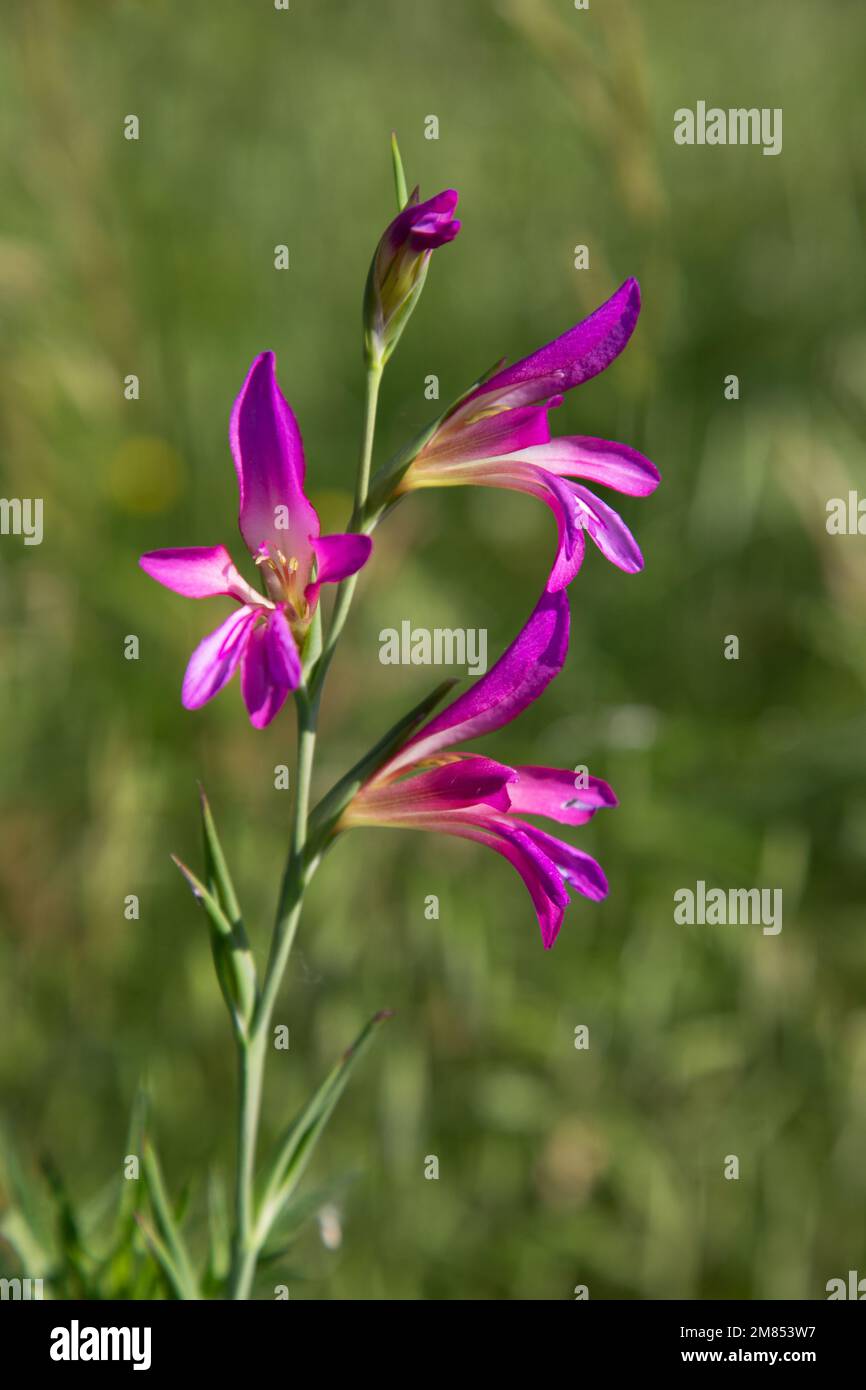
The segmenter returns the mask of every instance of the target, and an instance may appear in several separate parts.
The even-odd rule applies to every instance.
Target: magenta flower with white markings
[[[551,437],[548,411],[561,404],[565,393],[605,370],[624,349],[636,325],[641,303],[638,282],[629,278],[597,311],[549,344],[520,361],[495,372],[461,399],[442,419],[402,475],[392,496],[422,488],[473,485],[492,486],[525,492],[545,502],[555,514],[559,537],[558,551],[548,585],[553,591],[563,588],[575,577],[583,561],[586,532],[609,561],[631,574],[643,568],[643,558],[636,541],[618,514],[577,479],[587,479],[625,494],[643,496],[652,492],[661,478],[653,462],[630,446],[588,436]]]
[[[533,900],[545,948],[553,946],[563,921],[570,888],[595,901],[607,895],[607,881],[599,864],[590,856],[525,820],[524,816],[548,818],[565,825],[583,825],[601,808],[617,805],[610,786],[596,777],[576,778],[572,771],[536,766],[507,766],[480,755],[448,751],[457,744],[504,726],[537,698],[563,666],[568,647],[569,609],[563,592],[545,592],[525,627],[496,664],[482,678],[424,726],[361,787],[342,814],[336,829],[373,825],[432,831],[470,839],[489,846],[508,860],[521,876]]]
[[[274,353],[266,351],[254,360],[230,416],[230,442],[240,489],[239,530],[262,576],[264,593],[256,591],[241,575],[224,545],[158,550],[141,556],[140,565],[150,576],[174,592],[193,598],[227,596],[240,605],[194,650],[183,681],[182,700],[187,709],[197,709],[218,693],[240,667],[242,692],[252,725],[261,729],[273,719],[302,678],[302,653],[322,584],[338,582],[360,570],[370,555],[372,540],[361,534],[320,535],[319,517],[304,492],[305,458],[298,424],[276,381]]]

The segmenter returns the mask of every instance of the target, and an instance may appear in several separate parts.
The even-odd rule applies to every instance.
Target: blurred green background
[[[866,540],[826,534],[825,501],[866,487],[863,81],[866,13],[854,4],[596,0],[582,13],[568,0],[294,1],[284,14],[266,0],[4,5],[0,62],[3,181],[0,245],[0,432],[3,496],[44,497],[44,544],[1,538],[0,1074],[4,1123],[27,1170],[48,1150],[80,1199],[118,1178],[136,1081],[149,1076],[164,1164],[173,1191],[232,1160],[234,1058],[201,919],[167,855],[199,861],[196,778],[207,786],[262,957],[290,813],[272,770],[292,758],[292,710],[260,734],[247,725],[236,684],[196,715],[180,708],[179,684],[191,647],[221,619],[220,603],[191,604],[156,587],[136,567],[141,550],[226,541],[241,560],[227,415],[253,354],[270,347],[304,434],[310,483],[326,529],[343,528],[349,511],[362,404],[359,303],[371,251],[394,210],[387,137],[397,128],[410,182],[460,189],[463,232],[434,258],[424,297],[386,376],[376,457],[381,462],[432,416],[423,379],[437,373],[444,404],[502,355],[519,356],[562,331],[635,273],[645,308],[626,355],[554,413],[555,430],[629,441],[658,462],[664,484],[651,500],[613,498],[644,547],[646,572],[628,578],[591,550],[572,591],[573,639],[567,667],[539,704],[483,746],[501,760],[587,765],[614,785],[622,805],[573,836],[604,863],[612,893],[601,907],[575,900],[555,950],[543,952],[530,901],[506,863],[468,843],[388,832],[357,832],[337,846],[314,884],[276,1019],[291,1027],[291,1048],[270,1061],[264,1139],[273,1136],[373,1010],[398,1010],[356,1075],[316,1156],[307,1191],[340,1179],[341,1246],[327,1250],[313,1222],[258,1294],[286,1280],[293,1298],[567,1299],[584,1283],[592,1298],[823,1297],[826,1280],[866,1266],[866,950],[862,904],[866,847]],[[555,531],[548,511],[524,496],[457,489],[410,497],[381,528],[327,692],[317,787],[322,790],[442,674],[378,664],[378,632],[409,617],[416,626],[487,627],[492,660],[530,613],[551,563]],[[784,108],[784,149],[675,147],[673,111],[697,103]],[[696,883],[783,888],[784,931],[673,924],[673,893]],[[290,246],[291,270],[274,271],[276,244]],[[140,376],[141,400],[123,399],[126,374]],[[123,919],[127,894],[140,895],[140,921]],[[125,635],[140,636],[140,660],[124,660]],[[725,635],[739,635],[740,660],[723,659]],[[740,1181],[722,1177],[727,1154],[740,1156]],[[723,399],[727,374],[740,376],[740,400]],[[122,138],[128,113],[141,121],[138,143]],[[590,269],[574,270],[576,244],[590,246]],[[574,1050],[576,1025],[590,1026],[590,1050]],[[425,920],[426,895],[440,896],[440,921]],[[436,1154],[441,1178],[424,1180],[424,1156]],[[423,138],[427,115],[439,116],[439,140]]]

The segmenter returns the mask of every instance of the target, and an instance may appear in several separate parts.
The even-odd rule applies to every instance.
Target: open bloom
[[[641,308],[638,281],[629,278],[609,300],[582,322],[523,360],[496,372],[449,410],[403,475],[394,495],[420,488],[476,484],[523,491],[543,500],[554,511],[560,540],[548,586],[552,591],[566,587],[582,565],[586,532],[607,558],[626,572],[640,571],[644,560],[633,536],[618,514],[577,479],[587,479],[626,494],[642,496],[654,491],[660,476],[652,462],[630,446],[587,436],[551,437],[548,410],[562,403],[564,393],[603,371],[622,352],[634,329]]]
[[[385,362],[391,354],[422,290],[433,250],[455,238],[461,225],[453,216],[459,197],[455,190],[446,190],[423,203],[419,202],[419,191],[416,186],[405,207],[390,224],[380,240],[369,273],[365,295],[366,342],[368,359],[373,362]]]
[[[268,351],[255,358],[231,414],[230,441],[239,483],[241,534],[263,578],[264,593],[257,592],[241,575],[224,546],[167,549],[144,554],[139,561],[146,573],[173,591],[191,598],[228,596],[239,606],[199,644],[188,663],[181,695],[185,708],[196,709],[217,694],[240,666],[242,691],[252,725],[261,729],[275,717],[289,693],[300,684],[302,673],[301,650],[315,610],[321,584],[339,581],[360,570],[370,554],[371,542],[366,535],[346,534],[321,536],[318,515],[304,492],[305,460],[300,432],[295,417],[276,384],[274,353]]]
[[[436,831],[478,841],[504,856],[521,875],[535,907],[545,948],[552,947],[562,924],[570,888],[597,901],[607,894],[607,881],[595,859],[527,821],[524,816],[548,818],[566,825],[585,824],[600,808],[617,804],[610,786],[597,778],[540,766],[509,767],[479,755],[446,751],[459,742],[487,733],[511,721],[538,696],[562,667],[568,646],[569,612],[565,594],[545,592],[525,627],[507,651],[486,675],[421,728],[356,794],[340,818],[338,830],[362,824]]]

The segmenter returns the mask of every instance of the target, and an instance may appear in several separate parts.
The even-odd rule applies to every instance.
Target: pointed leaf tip
[[[344,1051],[341,1058],[342,1063],[349,1061],[362,1046],[366,1043],[374,1028],[381,1023],[387,1021],[395,1016],[396,1010],[386,1008],[379,1011],[371,1017],[367,1024],[360,1034]]]
[[[174,853],[170,853],[170,857],[172,861],[179,870],[183,876],[194,896],[199,901],[205,901],[205,896],[203,886],[197,878],[187,866]]]
[[[248,944],[243,926],[241,909],[217,830],[210,804],[201,784],[199,783],[202,829],[205,860],[205,874],[208,885],[236,933],[240,944],[246,949]]]
[[[396,195],[398,206],[398,211],[402,211],[407,202],[407,189],[404,170],[397,140],[396,131],[392,130],[391,135],[391,148]]]

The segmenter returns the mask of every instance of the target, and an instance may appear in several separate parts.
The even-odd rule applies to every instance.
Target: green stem
[[[271,1018],[300,918],[306,880],[304,863],[317,708],[309,702],[305,692],[299,691],[297,696],[298,716],[297,782],[290,837],[290,847],[282,883],[270,955],[263,986],[247,1039],[239,1045],[239,1084],[238,1159],[236,1190],[236,1228],[230,1280],[230,1296],[236,1300],[248,1299],[259,1251],[256,1239],[255,1186],[255,1159]]]
[[[383,362],[379,361],[368,365],[366,380],[365,410],[361,450],[356,485],[353,516],[350,526],[358,525],[362,517],[369,487],[379,390],[384,366]]]
[[[304,865],[312,772],[315,748],[318,701],[310,702],[305,696],[298,699],[298,731],[297,786],[289,853],[283,877],[269,959],[261,996],[253,1023],[253,1031],[267,1030],[291,950],[298,924],[307,880]]]
[[[305,865],[310,795],[319,705],[326,672],[351,606],[357,576],[352,576],[340,585],[326,643],[311,676],[309,687],[296,692],[298,722],[297,777],[289,850],[281,886],[272,941],[262,989],[247,1037],[238,1041],[239,1069],[238,1159],[235,1196],[236,1225],[229,1282],[230,1297],[235,1300],[248,1299],[260,1250],[256,1232],[255,1191],[255,1165],[264,1076],[271,1020],[300,919],[304,893],[312,871]],[[378,398],[383,363],[368,366],[363,431],[351,529],[361,527],[369,486]]]
[[[264,1035],[253,1035],[239,1045],[239,1098],[237,1143],[238,1155],[235,1201],[236,1219],[230,1278],[230,1296],[234,1299],[244,1299],[248,1297],[257,1257],[253,1239],[255,1223],[254,1196],[255,1157],[264,1070]]]
[[[377,362],[367,366],[365,408],[361,450],[352,516],[349,523],[349,529],[368,533],[375,524],[375,519],[365,519],[365,511],[369,488],[379,391],[385,363]],[[329,630],[322,653],[313,671],[310,684],[311,697],[317,705],[326,674],[350,610],[358,577],[355,573],[339,585]]]

